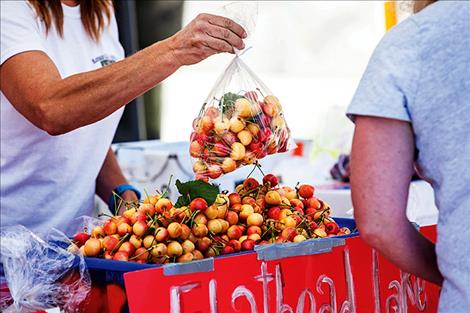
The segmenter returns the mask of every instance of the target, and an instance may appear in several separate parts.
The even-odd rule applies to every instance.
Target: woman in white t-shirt
[[[45,231],[53,227],[69,232],[74,231],[73,221],[76,217],[91,214],[95,193],[107,201],[114,190],[126,200],[136,200],[138,191],[128,185],[111,150],[110,145],[125,104],[156,85],[184,65],[194,64],[214,54],[243,48],[246,34],[242,27],[228,19],[214,15],[202,14],[173,36],[125,58],[118,36],[111,0],[27,0],[21,1],[1,1],[1,97],[1,226],[21,224],[37,232]]]

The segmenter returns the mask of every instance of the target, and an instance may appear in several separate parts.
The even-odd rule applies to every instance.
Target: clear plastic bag
[[[193,123],[193,130],[190,140],[190,154],[193,159],[193,169],[197,179],[205,180],[218,178],[222,174],[231,172],[240,166],[252,164],[270,154],[286,151],[296,146],[286,123],[280,102],[272,93],[237,55],[229,65],[217,82],[202,107],[198,116]]]
[[[10,297],[1,299],[0,308],[1,312],[33,312],[53,308],[59,308],[66,312],[80,312],[80,306],[84,303],[91,288],[91,281],[83,257],[67,252],[68,239],[64,234],[56,230],[52,230],[43,240],[24,227],[19,225],[2,228],[0,232],[1,254],[1,260],[5,277],[10,293]]]

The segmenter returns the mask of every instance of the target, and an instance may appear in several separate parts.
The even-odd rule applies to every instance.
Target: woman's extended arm
[[[351,165],[351,184],[355,218],[362,238],[379,251],[387,258],[405,271],[415,274],[437,284],[442,284],[442,277],[437,266],[434,244],[421,235],[407,219],[406,212],[409,186],[413,170],[414,142],[413,132],[409,123],[385,118],[358,116],[356,120],[356,126],[353,143]]]
[[[222,17],[206,14],[201,14],[182,30],[170,38],[154,44],[121,61],[100,69],[75,75],[62,79],[52,60],[45,53],[38,51],[29,51],[14,55],[0,66],[1,82],[1,90],[17,110],[35,125],[53,135],[59,135],[103,119],[130,101],[159,83],[183,65],[194,64],[214,54],[222,52],[233,52],[233,47],[240,49],[244,47],[242,38],[247,37],[242,27],[230,20]]]

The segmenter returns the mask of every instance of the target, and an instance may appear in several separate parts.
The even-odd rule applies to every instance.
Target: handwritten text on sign
[[[371,312],[375,313],[388,312],[437,312],[438,290],[435,286],[401,271],[383,259],[358,238],[347,239],[345,246],[335,248],[331,252],[314,255],[293,257],[270,261],[258,261],[255,253],[247,255],[216,259],[212,272],[164,276],[161,270],[155,270],[136,272],[126,278],[126,286],[131,312],[146,312],[158,302],[159,312],[200,312],[221,313],[229,312],[300,313],[356,313]],[[131,288],[133,284],[138,284],[140,288]]]

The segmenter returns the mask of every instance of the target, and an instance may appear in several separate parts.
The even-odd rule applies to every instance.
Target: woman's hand
[[[169,45],[175,59],[179,66],[194,64],[199,62],[214,54],[225,52],[234,53],[234,48],[240,49],[244,48],[243,40],[247,35],[245,31],[240,25],[229,19],[219,16],[207,14],[199,14],[196,18],[180,31],[168,39]]]

